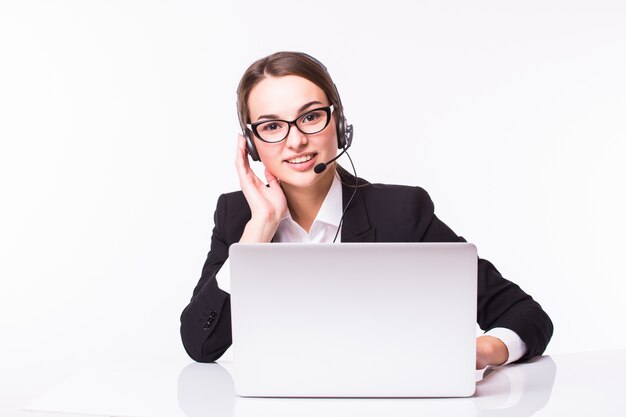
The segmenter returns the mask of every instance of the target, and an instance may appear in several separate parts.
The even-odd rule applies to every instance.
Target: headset
[[[315,172],[320,173],[325,169],[327,165],[336,159],[348,149],[352,145],[353,131],[353,126],[348,124],[343,112],[343,108],[339,94],[336,86],[333,81],[334,94],[337,98],[338,103],[331,103],[335,105],[335,110],[338,114],[336,126],[337,139],[338,143],[338,148],[344,150],[339,155],[326,163],[318,170],[317,165]],[[252,136],[255,134],[248,129],[239,111],[239,102],[237,102],[237,112],[239,121],[246,143],[246,149],[253,161],[261,161]],[[312,56],[302,52],[297,52],[316,64],[332,79],[325,65]]]

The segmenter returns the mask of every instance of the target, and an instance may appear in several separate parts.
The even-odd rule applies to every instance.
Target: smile
[[[311,160],[317,154],[310,154],[308,155],[301,156],[287,160],[285,161],[291,164],[299,164],[307,162]]]

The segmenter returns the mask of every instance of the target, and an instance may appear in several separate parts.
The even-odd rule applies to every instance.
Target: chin
[[[289,185],[294,187],[305,188],[309,187],[315,184],[323,175],[321,174],[317,174],[312,170],[300,173],[286,173],[280,178],[281,182]]]

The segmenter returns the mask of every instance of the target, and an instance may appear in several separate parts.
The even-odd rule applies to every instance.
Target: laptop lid
[[[416,397],[471,396],[475,389],[475,342],[477,290],[477,253],[474,245],[465,243],[362,243],[316,244],[234,244],[230,249],[232,323],[235,391],[242,396],[315,397]]]

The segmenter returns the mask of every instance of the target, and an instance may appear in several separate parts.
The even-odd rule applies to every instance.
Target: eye
[[[269,122],[262,125],[262,129],[261,130],[265,132],[273,132],[282,128],[282,124],[277,122]]]
[[[323,117],[324,113],[324,112],[315,110],[317,111],[313,111],[306,114],[300,119],[302,124],[312,124],[318,122]]]

